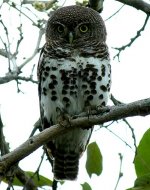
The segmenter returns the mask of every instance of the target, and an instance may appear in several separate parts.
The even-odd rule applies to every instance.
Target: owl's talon
[[[107,107],[105,106],[100,105],[96,107],[96,108],[98,115],[99,113],[104,114],[102,113],[109,112],[110,111],[110,107],[108,105]]]
[[[96,109],[96,106],[87,106],[85,111],[86,111],[88,118],[88,120],[91,114],[92,116],[92,111]]]
[[[69,114],[63,113],[59,115],[57,119],[57,123],[64,127],[70,127],[71,125],[71,121],[70,123],[71,119],[71,116]]]

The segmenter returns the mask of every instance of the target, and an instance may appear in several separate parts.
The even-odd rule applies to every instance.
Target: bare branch
[[[149,15],[150,15],[150,4],[145,2],[146,1],[140,0],[115,0],[122,3],[133,7],[144,12]]]
[[[19,75],[17,74],[9,73],[9,75],[4,77],[0,77],[0,84],[8,83],[9,82],[13,80],[20,80],[28,82],[31,82],[37,84],[37,81],[34,80],[30,77],[17,76]]]
[[[119,153],[120,163],[119,174],[116,185],[115,186],[114,190],[117,190],[118,185],[121,178],[122,176],[123,178],[122,167],[123,157],[121,153]]]
[[[10,58],[11,56],[9,55],[12,55],[10,51],[10,44],[8,32],[7,28],[2,20],[3,19],[0,19],[0,23],[1,23],[4,29],[6,35],[7,43],[6,45],[6,41],[5,43],[1,37],[0,38],[5,48],[6,53],[8,58],[8,63],[9,67],[8,70],[11,71],[10,66]]]
[[[8,58],[8,54],[6,50],[4,49],[0,49],[0,55],[6,58]],[[10,60],[13,56],[14,55],[10,53]]]
[[[120,53],[128,47],[129,47],[134,43],[137,38],[141,36],[141,32],[144,31],[145,28],[149,18],[149,15],[147,15],[144,23],[142,27],[138,30],[136,35],[132,38],[131,39],[129,43],[121,47],[117,48],[118,47],[112,48],[118,50],[118,52],[113,58],[114,60],[117,56],[119,61]]]
[[[18,28],[20,36],[20,37],[17,42],[16,49],[15,53],[14,54],[15,58],[16,56],[19,52],[19,47],[23,39],[22,25],[20,22],[20,26]]]
[[[19,9],[18,9],[16,4],[13,2],[8,2],[10,1],[7,2],[9,6],[15,9],[23,15],[32,22],[34,26],[37,26],[37,23],[26,14]]]
[[[9,152],[9,148],[8,143],[6,143],[4,134],[3,133],[3,125],[1,117],[1,114],[0,117],[0,149],[1,155],[3,155]]]
[[[41,28],[39,31],[39,34],[36,46],[32,55],[21,64],[18,68],[20,70],[29,62],[34,58],[39,51],[39,48],[42,37],[45,32],[45,29]]]
[[[38,190],[31,177],[27,176],[27,175],[21,168],[17,167],[15,171],[16,176],[21,183],[23,184],[24,188],[22,189],[29,190]]]
[[[129,146],[131,145],[129,144],[123,139],[118,135],[112,131],[112,130],[107,127],[106,128],[107,130],[121,141],[133,151],[134,151],[132,147],[133,146]]]
[[[127,104],[123,104],[115,106],[100,108],[99,111],[92,111],[90,117],[88,116],[83,117],[79,117],[70,121],[69,123],[65,121],[63,123],[52,126],[51,127],[46,129],[39,134],[29,138],[29,139],[13,151],[3,156],[2,157],[0,163],[0,175],[4,175],[9,168],[13,165],[21,160],[30,154],[38,148],[49,141],[55,139],[56,137],[69,131],[76,127],[80,127],[84,128],[90,127],[93,125],[102,124],[102,123],[120,119],[133,116],[145,116],[149,114],[150,114],[150,98],[146,99]],[[72,127],[68,127],[69,124]]]
[[[38,82],[34,80],[30,77],[26,77],[18,76],[15,78],[13,79],[16,80],[23,80],[21,81],[31,82],[37,84]]]
[[[103,8],[103,4],[104,0],[89,0],[88,4],[88,8],[89,7],[95,10],[100,13],[102,12]]]
[[[23,4],[32,4],[36,1],[34,0],[23,0],[22,3]],[[46,1],[43,0],[38,2],[46,3],[50,2],[48,3],[53,4],[57,2],[57,0],[48,0],[50,1],[44,0]]]
[[[134,141],[135,153],[137,152],[136,138],[135,136],[134,129],[127,120],[126,118],[121,119],[124,121],[131,131],[133,140]],[[116,100],[112,94],[111,95],[111,99],[115,106],[116,105],[122,104],[120,101]],[[127,144],[127,143],[126,142],[126,144]]]
[[[15,165],[12,168],[11,166],[11,170],[6,173],[5,176],[9,184],[8,185],[8,186],[12,186],[12,182],[14,177],[14,173],[18,179],[24,186],[26,190],[37,190],[37,188],[34,183],[32,179],[28,176],[27,176],[26,172],[23,171],[19,166]],[[3,132],[3,124],[1,118],[1,114],[0,116],[0,147],[1,155],[5,155],[5,154],[9,153],[9,149],[8,144],[5,140],[5,138]]]
[[[118,13],[120,12],[120,10],[126,5],[122,5],[118,10],[106,19],[105,22],[112,18],[114,16]]]

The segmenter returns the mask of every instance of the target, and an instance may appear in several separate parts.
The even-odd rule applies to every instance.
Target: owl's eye
[[[81,25],[79,28],[80,32],[85,33],[87,32],[89,28],[88,27],[88,26],[84,24],[85,25]]]
[[[60,33],[63,33],[64,31],[64,27],[62,25],[58,25],[57,27],[57,31]]]

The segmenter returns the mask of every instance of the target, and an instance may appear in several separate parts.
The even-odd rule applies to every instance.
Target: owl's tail
[[[55,153],[55,157],[53,165],[53,169],[54,177],[56,180],[75,180],[77,177],[78,172],[79,158],[79,154],[76,153],[71,151],[70,152],[58,151],[58,149]]]

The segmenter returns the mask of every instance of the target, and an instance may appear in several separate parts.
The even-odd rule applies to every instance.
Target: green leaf
[[[92,142],[94,143],[89,144],[87,150],[87,154],[86,169],[89,176],[90,177],[93,175],[91,174],[95,174],[100,175],[102,171],[102,156],[99,148],[96,142]]]
[[[137,149],[137,153],[135,157],[134,162],[136,173],[138,177],[142,176],[146,174],[150,173],[150,129],[148,129],[143,136],[141,140]]]
[[[31,177],[31,178],[34,182],[36,186],[40,187],[45,186],[52,186],[52,181],[45,177],[41,175],[38,176],[33,173],[35,172],[27,171],[26,170],[26,174],[30,177]],[[13,183],[14,186],[23,186],[23,185],[15,176]],[[7,181],[5,180],[3,181],[7,183]]]
[[[47,186],[52,186],[52,181],[49,179],[41,175],[38,176],[33,174],[35,173],[33,172],[28,171],[27,173],[30,177],[34,176],[33,179],[35,183],[38,187]]]
[[[150,173],[148,174],[147,174],[143,176],[139,177],[135,180],[134,187],[126,190],[150,190]]]
[[[150,173],[148,174],[147,174],[137,178],[135,181],[134,187],[145,187],[143,189],[147,188],[148,189],[149,188],[150,190]]]
[[[81,184],[82,188],[82,190],[92,190],[90,186],[86,181],[84,184]]]

